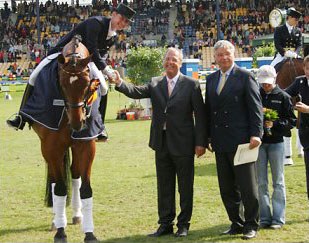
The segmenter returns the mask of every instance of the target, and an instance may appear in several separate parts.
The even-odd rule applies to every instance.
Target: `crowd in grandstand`
[[[176,45],[182,49],[185,56],[190,57],[202,58],[202,47],[212,47],[217,40],[217,32],[215,15],[216,7],[216,1],[208,0],[178,1],[164,2],[149,0],[135,0],[130,2],[122,1],[137,11],[133,25],[125,32],[120,33],[115,47],[115,51],[125,53],[129,49],[141,45],[149,45],[153,46],[171,44]],[[1,11],[0,42],[0,63],[10,62],[15,63],[24,56],[34,67],[47,54],[48,50],[56,44],[61,37],[73,28],[76,24],[90,16],[99,15],[109,15],[114,7],[118,4],[118,0],[107,1],[93,0],[91,5],[80,6],[77,1],[74,6],[70,6],[66,3],[60,3],[53,1],[41,2],[39,7],[40,17],[40,33],[37,32],[36,9],[36,3],[25,1],[17,5],[13,0],[10,9],[6,1]],[[220,6],[220,12],[221,28],[219,34],[219,39],[227,39],[250,55],[251,49],[251,41],[258,37],[273,33],[273,29],[269,25],[268,17],[269,11],[276,7],[281,8],[293,6],[300,10],[304,15],[299,24],[302,32],[309,32],[309,9],[307,0],[292,0],[280,1],[266,0],[262,1],[256,0],[247,1],[243,0],[222,0]],[[110,56],[110,62],[113,66],[124,65],[124,54],[122,58]],[[16,74],[18,67],[7,70]],[[172,11],[177,11],[174,19],[170,17]],[[174,37],[168,34],[172,25]],[[148,39],[148,36],[155,36],[154,40]],[[28,70],[21,70],[28,74],[32,69]],[[38,36],[42,42],[38,45]]]

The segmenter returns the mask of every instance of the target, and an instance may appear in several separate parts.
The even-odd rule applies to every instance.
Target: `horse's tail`
[[[67,199],[66,204],[69,205],[71,197],[70,194],[71,196],[71,173],[70,169],[71,161],[69,148],[65,153],[63,161],[64,163],[65,184],[67,189]],[[50,176],[49,169],[47,165],[46,185],[45,196],[45,204],[47,207],[51,207],[53,206],[52,189],[52,183],[54,183],[53,179]]]

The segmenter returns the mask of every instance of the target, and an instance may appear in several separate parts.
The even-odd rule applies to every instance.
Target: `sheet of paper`
[[[236,153],[234,157],[234,166],[235,166],[247,163],[254,162],[257,160],[259,151],[259,146],[253,149],[249,149],[249,143],[245,143],[247,144],[242,144],[238,145],[238,147]]]

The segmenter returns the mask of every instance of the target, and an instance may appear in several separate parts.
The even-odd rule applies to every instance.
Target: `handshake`
[[[121,82],[119,72],[115,70],[110,67],[111,66],[106,66],[103,71],[102,71],[104,75],[106,75],[109,81],[110,82],[116,84],[116,85]]]
[[[107,76],[109,80],[110,79],[116,79],[116,75],[115,70],[114,70],[109,66],[108,65],[104,68],[103,73],[103,74]]]
[[[289,58],[297,58],[298,55],[296,55],[298,54],[293,51],[289,50],[287,50],[284,55],[284,57]]]

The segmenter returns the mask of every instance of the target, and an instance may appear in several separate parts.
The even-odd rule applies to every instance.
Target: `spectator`
[[[290,96],[282,90],[275,84],[276,76],[276,70],[271,65],[265,65],[259,68],[257,79],[261,86],[260,91],[264,110],[270,109],[277,112],[278,116],[277,118],[264,118],[264,134],[262,140],[262,144],[259,149],[259,154],[257,164],[260,213],[260,227],[265,228],[280,229],[285,223],[286,194],[284,176],[284,147],[283,136],[286,132],[288,130],[292,129],[296,124],[296,118],[294,114],[294,109],[290,100]],[[273,191],[272,197],[270,199],[268,188],[268,161],[270,166],[272,179]]]

